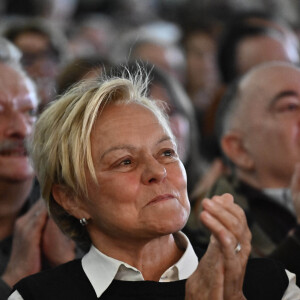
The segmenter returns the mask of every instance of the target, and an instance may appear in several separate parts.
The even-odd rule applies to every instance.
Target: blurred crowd
[[[154,98],[165,100],[170,107],[169,113],[172,126],[178,141],[180,154],[188,173],[190,199],[202,198],[218,176],[226,170],[215,131],[215,118],[219,103],[228,85],[238,77],[259,63],[276,60],[299,63],[299,20],[300,8],[295,1],[217,1],[197,1],[189,0],[167,1],[163,0],[157,1],[116,0],[88,1],[71,0],[57,1],[14,0],[2,2],[0,29],[1,35],[15,44],[22,52],[22,64],[30,76],[36,82],[40,100],[39,109],[40,113],[47,104],[65,91],[72,85],[83,79],[94,78],[118,64],[126,64],[136,61],[148,66],[149,71],[155,66],[160,76],[153,72],[153,82],[157,82],[151,90]]]
[[[221,140],[225,134],[222,130],[227,126],[226,117],[220,116],[220,104],[225,97],[240,97],[240,82],[235,85],[236,91],[228,90],[240,77],[263,62],[279,61],[297,66],[299,64],[300,6],[296,1],[258,1],[248,0],[208,1],[178,0],[174,1],[104,0],[100,1],[74,0],[39,1],[35,0],[2,0],[0,7],[0,34],[9,40],[22,51],[21,63],[36,85],[40,100],[38,111],[40,112],[53,100],[81,80],[92,80],[109,71],[116,65],[122,64],[135,69],[137,60],[151,75],[151,84],[148,92],[150,97],[167,102],[171,127],[177,139],[179,155],[186,168],[188,177],[188,190],[193,210],[198,213],[201,200],[209,193],[219,177],[235,175],[233,165],[245,171],[249,167],[237,158],[240,153],[234,147],[234,138],[226,140],[225,146],[221,150]],[[199,224],[191,218],[185,230],[193,242],[204,246],[208,243],[202,227],[199,234]],[[248,173],[238,178],[259,189],[276,187],[268,184],[265,186],[254,184]],[[279,238],[270,242],[271,248],[261,255],[260,248],[254,255],[268,256],[283,238]],[[284,236],[299,223],[292,211],[294,220],[281,235]],[[277,187],[284,188],[288,187],[293,174],[292,170],[286,177],[287,184],[281,182]],[[252,140],[253,145],[265,142]],[[256,82],[250,89],[258,88]],[[294,167],[298,158],[292,162]],[[290,156],[286,151],[285,159]],[[273,162],[279,161],[275,156]],[[261,153],[266,150],[258,149]]]
[[[121,1],[84,1],[72,0],[56,1],[14,0],[2,2],[0,29],[1,35],[15,44],[22,52],[22,64],[37,86],[40,100],[39,111],[73,84],[83,79],[94,78],[116,64],[126,64],[136,61],[148,66],[150,72],[152,65],[156,67],[160,76],[152,75],[158,82],[152,90],[154,98],[166,100],[170,107],[169,113],[172,126],[178,141],[181,158],[185,164],[189,178],[189,191],[192,198],[198,198],[206,192],[217,177],[226,169],[221,159],[222,155],[215,133],[215,118],[219,103],[228,85],[238,77],[259,63],[276,60],[299,63],[299,33],[300,23],[297,18],[300,10],[296,3],[291,1],[194,1],[190,0],[174,1]]]
[[[119,0],[85,1],[75,0],[53,1],[20,0],[2,1],[0,8],[1,19],[0,26],[0,33],[15,44],[22,52],[22,64],[36,83],[41,101],[39,110],[77,81],[89,77],[93,77],[116,64],[125,64],[135,60],[154,65],[174,77],[186,98],[183,102],[190,102],[184,105],[194,116],[189,118],[188,122],[177,121],[177,132],[188,151],[194,151],[186,140],[190,134],[193,138],[193,146],[199,154],[197,160],[201,159],[201,164],[194,163],[195,169],[199,169],[190,180],[195,181],[194,177],[210,169],[216,158],[221,154],[214,135],[214,120],[219,101],[227,85],[236,77],[260,62],[274,60],[298,62],[299,7],[295,1],[236,1],[232,0],[222,1],[204,1],[181,0],[173,1],[159,0],[139,1],[133,0],[127,1]]]

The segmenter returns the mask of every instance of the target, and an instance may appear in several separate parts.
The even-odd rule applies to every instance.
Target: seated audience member
[[[266,14],[262,14],[254,13],[232,15],[232,19],[225,27],[220,37],[218,47],[217,60],[221,79],[223,85],[207,110],[202,123],[202,133],[205,143],[202,143],[202,150],[203,154],[209,161],[213,161],[215,157],[220,157],[220,152],[214,134],[215,115],[218,105],[227,86],[234,80],[245,73],[253,67],[262,63],[270,61],[282,61],[294,63],[299,63],[299,46],[295,41],[292,30]]]
[[[63,67],[56,78],[57,94],[60,95],[63,93],[73,85],[77,83],[82,80],[88,79],[92,79],[97,77],[104,71],[109,68],[110,65],[108,60],[102,57],[98,56],[82,56],[73,59]]]
[[[18,19],[14,22],[9,23],[3,33],[3,35],[17,46],[22,52],[22,65],[37,85],[39,97],[41,100],[39,106],[40,111],[51,101],[55,98],[56,94],[55,87],[55,79],[61,67],[65,63],[66,57],[66,40],[62,32],[57,30],[52,24],[42,19]]]
[[[252,233],[252,248],[251,255],[255,257],[273,257],[283,262],[285,267],[296,274],[299,282],[300,274],[300,211],[295,209],[299,207],[299,197],[292,198],[290,187],[295,168],[300,161],[300,138],[299,131],[300,109],[300,69],[292,64],[281,62],[270,62],[255,68],[230,87],[224,98],[222,99],[217,117],[217,135],[223,152],[232,165],[232,171],[230,175],[224,176],[217,180],[208,194],[208,196],[227,192],[233,195],[236,203],[244,209],[247,217],[248,224]],[[200,222],[196,221],[198,212],[194,212],[187,227],[192,231],[191,236],[205,244],[209,242],[209,235],[203,235]],[[199,230],[198,234],[192,230]]]
[[[180,30],[176,23],[157,21],[128,31],[128,33],[122,35],[115,45],[111,57],[111,61],[116,64],[120,64],[128,61],[139,60],[152,64],[167,72],[173,76],[182,83],[184,79],[184,72],[185,62],[183,54],[179,45]]]
[[[100,10],[96,12],[86,13],[80,16],[74,16],[71,23],[69,22],[67,29],[68,31],[68,50],[71,54],[72,57],[94,56],[109,57],[114,46],[114,42],[118,40],[118,28],[122,28],[123,33],[123,29],[111,15],[100,13]]]
[[[25,144],[32,130],[36,117],[38,102],[34,84],[22,68],[19,62],[21,55],[17,48],[4,39],[0,37],[0,277],[0,300],[6,300],[10,293],[12,286],[22,278],[39,271],[44,267],[57,265],[74,258],[74,242],[63,235],[52,220],[48,219],[46,208],[42,201],[36,201],[30,192],[33,186],[34,172],[30,164]]]
[[[190,19],[182,21],[182,38],[181,42],[184,52],[186,62],[185,85],[186,90],[196,109],[200,122],[206,109],[214,97],[220,84],[219,79],[219,72],[216,59],[217,55],[217,41],[221,26],[214,17],[207,17],[201,16],[199,19],[199,11],[197,17],[191,20]]]
[[[232,196],[227,194],[203,201],[202,221],[212,233],[211,243],[203,257],[200,250],[194,250],[186,236],[180,231],[186,222],[190,211],[189,200],[187,195],[185,170],[178,156],[176,142],[164,113],[156,102],[146,97],[147,82],[138,74],[85,82],[69,91],[45,110],[37,122],[31,146],[32,157],[41,186],[42,194],[52,215],[63,230],[75,239],[91,247],[89,252],[82,258],[22,280],[15,285],[15,290],[9,299],[121,299],[222,299],[226,300],[265,299],[293,299],[300,297],[299,289],[293,282],[294,276],[279,265],[276,261],[264,259],[248,260],[251,237],[243,210],[233,202]]]
[[[299,62],[298,44],[292,42],[289,33],[291,31],[284,30],[280,27],[276,27],[277,23],[271,25],[257,21],[256,22],[249,20],[249,21],[244,20],[234,21],[228,25],[224,31],[220,40],[218,52],[218,63],[222,79],[223,82],[228,85],[234,80],[241,75],[244,74],[253,67],[261,63],[269,61],[283,61],[295,63]]]
[[[212,180],[220,174],[223,170],[223,165],[217,160],[211,162],[211,158],[214,158],[218,153],[215,146],[215,141],[212,137],[209,121],[209,118],[215,98],[218,98],[223,89],[220,88],[219,72],[217,62],[217,55],[218,41],[223,22],[213,13],[208,10],[200,11],[190,2],[181,12],[181,19],[182,37],[181,42],[184,52],[186,62],[185,83],[185,88],[193,104],[196,117],[197,130],[200,134],[201,138],[197,147],[202,159],[202,169],[205,176],[198,180],[197,184],[191,195],[191,201],[193,201],[193,193],[202,194],[202,190],[207,191],[207,186],[210,186]]]

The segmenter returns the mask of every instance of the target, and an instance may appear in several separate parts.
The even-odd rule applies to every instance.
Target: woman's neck
[[[134,243],[132,241],[123,243],[119,240],[115,245],[109,245],[103,241],[99,243],[94,243],[95,247],[99,249],[103,253],[118,260],[122,261],[138,269],[142,273],[144,280],[158,281],[163,273],[180,259],[183,254],[183,250],[179,249],[175,242],[173,234],[170,234],[146,241],[138,241]]]

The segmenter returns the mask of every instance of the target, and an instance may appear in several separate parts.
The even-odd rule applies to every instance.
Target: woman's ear
[[[66,211],[71,215],[78,219],[87,218],[85,219],[90,219],[90,215],[88,213],[84,208],[81,202],[77,196],[66,187],[58,184],[54,184],[52,187],[52,195],[55,201]]]
[[[230,132],[226,134],[222,138],[221,142],[221,146],[223,151],[228,158],[233,162],[235,166],[246,171],[251,171],[254,167],[254,162],[250,154],[244,145],[244,142],[241,134],[237,132]]]

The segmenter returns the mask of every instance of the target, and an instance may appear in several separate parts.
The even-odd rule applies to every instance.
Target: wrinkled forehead
[[[107,104],[103,107],[99,107],[98,118],[102,117],[101,115],[107,111],[115,110],[119,110],[123,112],[129,114],[130,118],[134,118],[136,116],[131,113],[131,109],[144,111],[150,113],[154,119],[156,119],[163,129],[170,137],[174,138],[172,131],[170,127],[168,115],[165,112],[165,108],[162,102],[159,102],[155,100],[151,100],[147,103],[122,101],[118,100]],[[153,101],[155,102],[155,106],[148,105]]]
[[[38,106],[38,100],[34,84],[30,79],[26,77],[24,73],[21,72],[6,64],[0,63],[0,100],[3,102],[29,102],[34,106]]]

